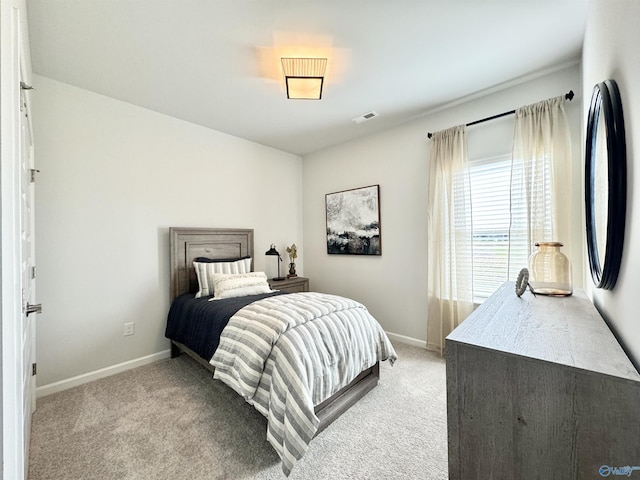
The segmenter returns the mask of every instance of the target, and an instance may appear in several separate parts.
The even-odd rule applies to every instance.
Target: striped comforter
[[[347,298],[313,292],[306,292],[270,297],[257,301],[243,308],[232,317],[222,333],[219,346],[210,362],[215,368],[214,378],[220,379],[241,395],[268,419],[267,438],[281,458],[284,472],[287,476],[295,464],[305,453],[318,428],[319,421],[314,412],[314,407],[348,384],[362,371],[380,361],[389,359],[392,364],[398,357],[382,328],[362,304]]]

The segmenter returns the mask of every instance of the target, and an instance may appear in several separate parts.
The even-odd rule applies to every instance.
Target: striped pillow
[[[266,293],[272,292],[267,280],[267,275],[263,272],[252,272],[243,274],[215,274],[213,278],[214,292],[214,298],[209,299],[209,301],[214,300]]]
[[[234,261],[209,263],[201,262],[192,262],[198,279],[199,289],[194,298],[199,298],[205,296],[210,296],[214,294],[214,287],[213,278],[215,274],[241,274],[251,272],[251,259],[250,257]]]

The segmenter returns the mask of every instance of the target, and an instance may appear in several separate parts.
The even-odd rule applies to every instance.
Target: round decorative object
[[[621,99],[617,84],[614,80],[607,80],[594,85],[587,123],[585,157],[585,202],[587,247],[591,274],[597,288],[612,289],[617,281],[622,255],[625,226],[627,185],[626,148],[624,121]]]
[[[515,286],[516,295],[519,297],[525,292],[528,285],[529,273],[528,268],[524,268],[520,270],[517,278]]]
[[[529,257],[529,286],[532,292],[539,294],[555,296],[567,296],[572,294],[572,282],[571,265],[569,259],[559,249],[564,245],[559,242],[540,242],[535,244],[538,249]]]

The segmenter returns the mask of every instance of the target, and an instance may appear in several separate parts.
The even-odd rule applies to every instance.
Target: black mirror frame
[[[621,99],[618,87],[614,80],[606,80],[595,85],[592,93],[586,133],[585,170],[585,201],[587,248],[592,278],[597,288],[613,289],[617,280],[621,262],[625,232],[627,176],[626,145],[623,113]],[[596,145],[598,119],[602,114],[606,129],[608,192],[606,243],[604,261],[601,264],[596,238],[596,213],[594,209],[594,195],[596,163],[597,156]]]

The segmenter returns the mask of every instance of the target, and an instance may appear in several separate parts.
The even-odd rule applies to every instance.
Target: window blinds
[[[515,280],[520,269],[526,266],[534,243],[545,239],[529,239],[527,220],[531,213],[526,200],[525,189],[529,189],[532,195],[544,197],[550,212],[551,206],[551,187],[550,168],[544,168],[532,175],[524,175],[522,159],[514,159],[513,166],[510,155],[471,161],[469,170],[471,190],[473,240],[473,288],[474,302],[480,303],[487,298],[506,280]],[[547,237],[551,235],[551,223],[550,218],[546,227]]]

